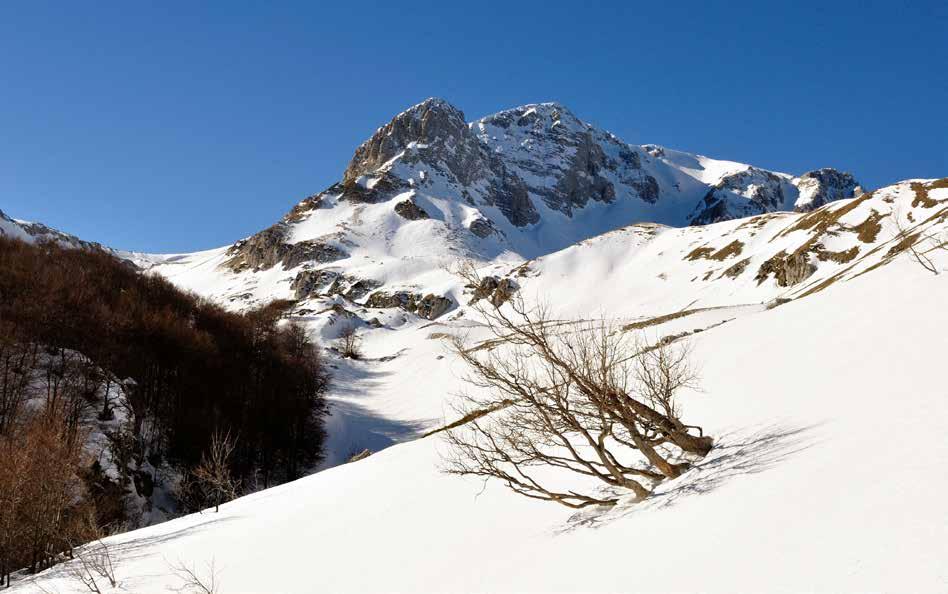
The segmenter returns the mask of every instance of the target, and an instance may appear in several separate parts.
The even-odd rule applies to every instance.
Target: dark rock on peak
[[[415,202],[409,199],[396,204],[394,208],[395,213],[408,220],[421,220],[430,218],[427,212],[416,204]]]
[[[371,172],[406,149],[410,143],[447,145],[453,143],[467,144],[466,137],[470,135],[462,112],[442,99],[429,98],[394,117],[388,124],[378,129],[374,135],[357,149],[344,175],[344,182],[355,180],[361,175]]]
[[[481,218],[477,218],[470,223],[468,229],[475,235],[482,238],[485,238],[492,234],[496,231],[492,223],[487,219]]]

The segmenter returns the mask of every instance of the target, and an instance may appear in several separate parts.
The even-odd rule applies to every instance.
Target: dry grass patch
[[[728,258],[734,256],[741,255],[744,245],[740,240],[735,240],[724,247],[710,255],[708,259],[719,261],[723,261]]]
[[[921,237],[921,233],[916,233],[912,234],[907,234],[900,238],[899,242],[892,246],[886,254],[885,258],[890,259],[910,248],[916,244]]]
[[[880,221],[887,216],[879,213],[874,209],[867,219],[852,229],[856,232],[859,240],[864,243],[874,243],[882,227]]]
[[[622,326],[622,331],[631,331],[643,329],[648,327],[662,324],[666,322],[688,316],[705,310],[701,308],[696,309],[689,309],[671,313],[635,322]]]
[[[939,203],[928,195],[928,188],[922,183],[912,183],[911,187],[915,194],[912,204],[913,208],[920,206],[923,208],[931,208],[937,205]]]
[[[720,278],[722,278],[726,276],[730,278],[736,278],[742,274],[747,268],[750,262],[750,258],[746,258],[731,266],[723,272]]]
[[[837,208],[838,203],[834,202],[804,215],[798,222],[774,237],[780,237],[799,230],[815,230],[817,235],[821,235],[844,216],[855,209],[860,205],[874,196],[874,192],[869,192],[851,200],[848,204]]]
[[[743,250],[744,244],[738,240],[734,240],[722,248],[715,250],[715,248],[708,246],[702,246],[691,251],[686,257],[687,260],[694,261],[701,259],[705,259],[717,261],[722,261],[733,256],[737,256],[741,254]]]
[[[699,247],[690,252],[686,257],[686,259],[691,261],[695,261],[699,259],[707,259],[715,250],[710,247]]]
[[[815,252],[819,260],[824,261],[830,261],[842,264],[852,262],[859,253],[859,249],[856,245],[846,251],[829,251],[821,249]]]

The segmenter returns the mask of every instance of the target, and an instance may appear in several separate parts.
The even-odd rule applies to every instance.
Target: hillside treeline
[[[319,460],[324,437],[322,421],[328,377],[318,351],[300,327],[280,323],[281,303],[239,315],[179,290],[158,276],[143,274],[129,264],[101,251],[65,249],[49,243],[36,245],[0,238],[0,459],[0,563],[5,571],[26,565],[36,569],[85,537],[70,525],[101,525],[124,520],[120,498],[133,490],[146,497],[160,478],[139,469],[171,468],[178,476],[186,476],[200,463],[215,434],[225,433],[235,440],[228,462],[230,473],[245,490],[269,486],[297,478]],[[90,460],[84,444],[91,427],[108,427],[110,462],[122,476],[110,479],[102,472],[103,460]],[[191,486],[192,492],[180,494],[182,507],[201,501],[200,486]]]

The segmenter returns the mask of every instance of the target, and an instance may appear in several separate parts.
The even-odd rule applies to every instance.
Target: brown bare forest
[[[319,460],[324,437],[325,392],[329,379],[318,350],[300,327],[279,322],[285,304],[278,303],[240,315],[178,290],[162,278],[146,274],[102,251],[64,249],[52,244],[32,245],[0,238],[0,575],[5,582],[10,571],[25,567],[35,571],[71,553],[73,546],[130,521],[123,499],[133,493],[145,496],[159,479],[140,469],[172,468],[179,477],[193,477],[220,434],[231,437],[225,469],[234,493],[296,479]],[[120,470],[118,479],[102,472],[100,452],[89,452],[85,434],[98,423],[108,427],[120,405],[128,422],[107,432],[111,462]],[[177,494],[179,511],[217,505],[221,495],[198,480],[183,480]],[[113,395],[119,385],[125,397],[118,403]]]

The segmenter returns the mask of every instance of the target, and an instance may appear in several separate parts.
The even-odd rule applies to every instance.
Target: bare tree
[[[170,566],[174,574],[181,580],[181,585],[174,589],[179,592],[184,592],[188,594],[218,594],[219,582],[219,573],[216,567],[214,558],[206,565],[206,575],[202,576],[194,565],[188,566],[182,561],[175,565]]]
[[[446,459],[446,472],[499,479],[515,492],[531,498],[553,501],[574,508],[617,503],[616,488],[631,491],[639,501],[648,495],[655,482],[679,476],[688,466],[683,454],[703,456],[711,449],[713,440],[682,422],[675,396],[680,389],[695,385],[695,374],[689,362],[689,351],[668,345],[647,346],[605,322],[575,323],[554,320],[543,307],[528,309],[519,295],[504,307],[477,306],[492,337],[476,346],[456,337],[452,349],[471,371],[466,379],[475,391],[461,396],[457,412],[471,421],[447,432],[451,453]],[[604,495],[590,489],[579,490],[551,477],[551,470],[566,471],[566,476],[581,475],[595,479],[591,484],[611,487]]]
[[[116,577],[115,564],[111,550],[108,545],[103,539],[108,535],[105,529],[99,525],[93,506],[87,506],[83,512],[77,515],[72,536],[76,542],[69,541],[70,546],[83,542],[88,542],[83,546],[72,549],[75,561],[69,570],[70,575],[92,592],[101,593],[99,581],[107,582],[111,588],[115,588],[118,583]]]
[[[77,561],[69,568],[70,575],[91,591],[100,594],[102,591],[98,581],[107,582],[111,588],[115,588],[118,583],[115,576],[115,567],[111,552],[107,544],[99,540],[85,546],[80,549],[76,549],[75,557]]]
[[[349,325],[341,332],[339,337],[340,347],[340,351],[343,357],[353,359],[360,359],[362,355],[359,337],[354,326]]]
[[[236,446],[236,440],[231,437],[230,432],[215,431],[212,437],[210,446],[203,456],[201,462],[193,472],[194,477],[203,491],[214,502],[215,512],[219,511],[220,504],[237,497],[238,482],[232,475],[230,468],[230,459]]]
[[[930,255],[935,252],[942,251],[948,252],[948,236],[939,236],[933,233],[927,233],[918,229],[921,225],[917,225],[914,230],[909,228],[901,221],[901,216],[900,212],[893,212],[893,218],[896,225],[899,242],[894,249],[897,251],[901,248],[907,251],[912,259],[926,270],[936,275],[940,274],[940,270]]]

